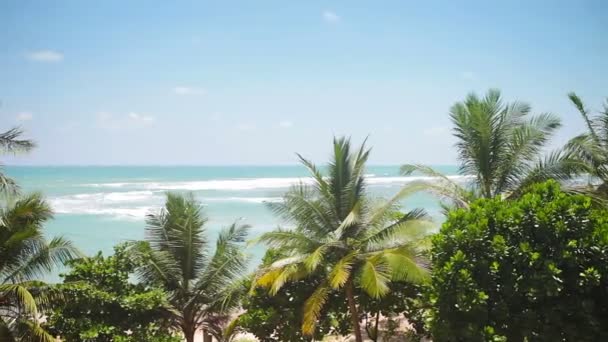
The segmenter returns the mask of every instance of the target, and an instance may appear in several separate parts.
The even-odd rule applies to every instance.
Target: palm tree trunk
[[[378,341],[379,337],[379,324],[380,310],[378,307],[378,310],[376,314],[375,323],[375,341]]]
[[[354,287],[352,277],[345,283],[345,290],[353,326],[356,342],[363,342],[360,328],[359,317],[357,307],[355,302],[354,293]]]
[[[213,338],[212,340],[212,335],[211,335],[205,330],[203,330],[203,342],[212,342]]]
[[[193,324],[183,324],[182,327],[182,331],[184,335],[184,337],[187,342],[194,342],[194,338],[196,330]]]

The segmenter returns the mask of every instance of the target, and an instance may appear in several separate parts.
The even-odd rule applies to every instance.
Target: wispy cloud
[[[330,10],[324,10],[322,13],[322,17],[325,22],[332,24],[339,23],[337,22],[341,21],[341,17],[334,12]]]
[[[465,80],[472,80],[476,79],[476,75],[474,72],[470,71],[463,71],[461,72],[460,73],[460,77]]]
[[[140,114],[135,112],[131,112],[127,114],[117,115],[107,112],[99,112],[96,117],[97,125],[102,128],[107,129],[119,129],[131,127],[142,126],[147,126],[152,125],[157,121],[153,116]]]
[[[178,86],[173,89],[174,93],[178,95],[204,95],[206,92],[205,88],[186,86]]]
[[[35,51],[29,52],[25,54],[25,58],[31,61],[40,62],[51,63],[55,63],[63,61],[64,55],[58,51],[50,50],[39,50]]]
[[[129,112],[128,116],[131,120],[139,123],[148,124],[152,124],[157,120],[153,117],[148,115],[144,115],[133,112]]]
[[[291,128],[293,126],[293,122],[285,120],[286,121],[281,121],[279,124],[280,127],[285,128]]]
[[[21,112],[17,114],[16,119],[16,120],[21,122],[25,121],[29,121],[33,119],[33,114],[30,112]]]

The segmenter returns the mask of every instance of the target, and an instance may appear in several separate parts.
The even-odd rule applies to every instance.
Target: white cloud
[[[465,80],[472,80],[476,79],[476,76],[474,72],[468,71],[463,71],[460,73],[460,77]]]
[[[136,126],[151,125],[155,123],[156,119],[152,116],[139,114],[135,112],[131,112],[125,115],[115,115],[111,113],[107,112],[98,112],[97,115],[97,123],[99,127],[107,129],[119,129]]]
[[[16,119],[18,121],[29,121],[33,119],[33,114],[29,112],[21,112],[17,114]]]
[[[448,127],[444,126],[433,126],[435,127],[430,127],[422,131],[425,136],[434,137],[442,137],[450,134],[450,130]]]
[[[324,21],[331,24],[338,23],[341,19],[341,17],[334,12],[330,10],[326,10],[322,12],[322,17]]]
[[[131,120],[139,123],[148,124],[152,124],[156,121],[154,117],[146,115],[142,115],[134,112],[129,112],[128,116]]]
[[[281,121],[279,124],[280,127],[285,128],[289,128],[293,126],[293,122],[289,121]]]
[[[207,91],[203,88],[198,87],[182,86],[178,86],[173,89],[174,93],[178,95],[204,95]]]
[[[57,62],[61,62],[64,58],[63,54],[57,51],[51,50],[40,50],[34,51],[24,54],[26,58],[31,61],[51,63]]]

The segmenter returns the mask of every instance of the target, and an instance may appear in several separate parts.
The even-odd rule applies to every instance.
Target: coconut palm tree
[[[377,299],[389,291],[390,282],[394,280],[421,282],[426,276],[425,264],[421,255],[421,247],[415,243],[424,225],[425,213],[421,210],[414,210],[396,218],[401,193],[387,201],[374,201],[367,192],[364,167],[370,152],[363,144],[358,151],[352,152],[349,139],[334,139],[333,159],[329,164],[327,173],[323,174],[313,163],[299,156],[301,161],[311,174],[313,182],[310,186],[303,183],[292,188],[284,197],[284,202],[267,204],[274,212],[294,227],[290,229],[280,228],[262,235],[258,240],[280,250],[285,256],[259,272],[255,278],[253,286],[268,287],[271,294],[276,294],[286,282],[310,276],[319,276],[323,281],[305,303],[302,329],[305,334],[313,334],[315,324],[331,291],[341,291],[347,301],[356,339],[361,342],[360,318],[355,295],[357,287]]]
[[[48,303],[48,293],[45,288],[43,283],[34,280],[45,272],[50,271],[53,267],[81,255],[70,241],[60,237],[47,241],[43,234],[42,225],[52,218],[52,212],[48,204],[37,194],[30,194],[0,208],[0,341],[56,341],[53,337],[41,328],[38,322],[41,307]]]
[[[451,199],[453,204],[458,207],[466,207],[472,199],[480,197],[488,198],[497,196],[516,197],[530,184],[551,178],[561,180],[566,180],[584,169],[584,165],[568,153],[559,151],[541,157],[541,151],[551,136],[560,126],[560,120],[554,115],[547,113],[531,116],[531,106],[522,102],[503,103],[499,90],[490,89],[482,99],[472,92],[463,102],[458,102],[451,108],[450,115],[453,125],[453,133],[457,140],[456,145],[461,175],[473,176],[471,186],[465,187],[442,175],[431,168],[419,165],[403,165],[402,174],[408,175],[414,172],[418,172],[434,177],[437,181],[433,183],[427,182],[417,183],[410,185],[411,189],[426,190]]]
[[[588,174],[601,182],[597,190],[600,196],[604,198],[608,197],[608,98],[603,105],[603,110],[600,110],[595,117],[590,117],[589,111],[585,106],[582,100],[572,91],[568,96],[570,100],[582,117],[586,124],[588,131],[573,138],[569,141],[566,147],[571,153],[587,165]]]
[[[210,335],[221,336],[221,329],[228,320],[230,311],[238,304],[238,293],[242,290],[241,277],[246,269],[247,258],[243,252],[243,244],[250,226],[234,224],[221,231],[215,245],[215,251],[211,254],[211,243],[206,235],[205,225],[207,221],[198,202],[192,196],[168,193],[164,208],[147,216],[146,240],[135,244],[132,252],[146,257],[148,264],[139,269],[138,273],[144,282],[162,288],[167,292],[173,313],[171,318],[177,327],[181,329],[188,342],[193,341],[196,331],[203,329],[207,339]]]
[[[35,143],[30,140],[20,138],[23,132],[20,128],[14,128],[0,134],[0,154],[15,154],[28,152],[35,147]],[[19,188],[15,181],[7,176],[5,174],[2,169],[2,165],[0,163],[0,194],[16,194]]]

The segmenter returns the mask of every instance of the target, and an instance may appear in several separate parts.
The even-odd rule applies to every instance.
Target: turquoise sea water
[[[38,191],[43,193],[51,204],[55,212],[55,219],[46,226],[48,236],[63,235],[71,239],[85,253],[91,254],[100,250],[106,253],[112,252],[112,246],[122,241],[144,238],[145,215],[162,206],[166,191],[192,191],[204,206],[204,210],[210,220],[207,227],[210,236],[215,237],[219,229],[237,220],[252,225],[251,237],[273,229],[282,223],[266,209],[264,202],[280,200],[283,193],[293,184],[302,180],[307,182],[307,172],[302,166],[181,166],[177,167],[131,166],[34,167],[14,166],[6,168],[7,173],[16,179],[25,191]],[[418,176],[405,177],[399,176],[399,166],[369,166],[366,172],[369,192],[374,196],[387,198],[393,195],[406,183],[422,177]],[[404,209],[425,208],[440,224],[441,218],[437,201],[429,195],[417,194],[404,201]],[[263,253],[263,246],[252,246],[249,251],[253,255],[252,266],[257,262]],[[438,166],[437,169],[458,179],[456,166]]]

